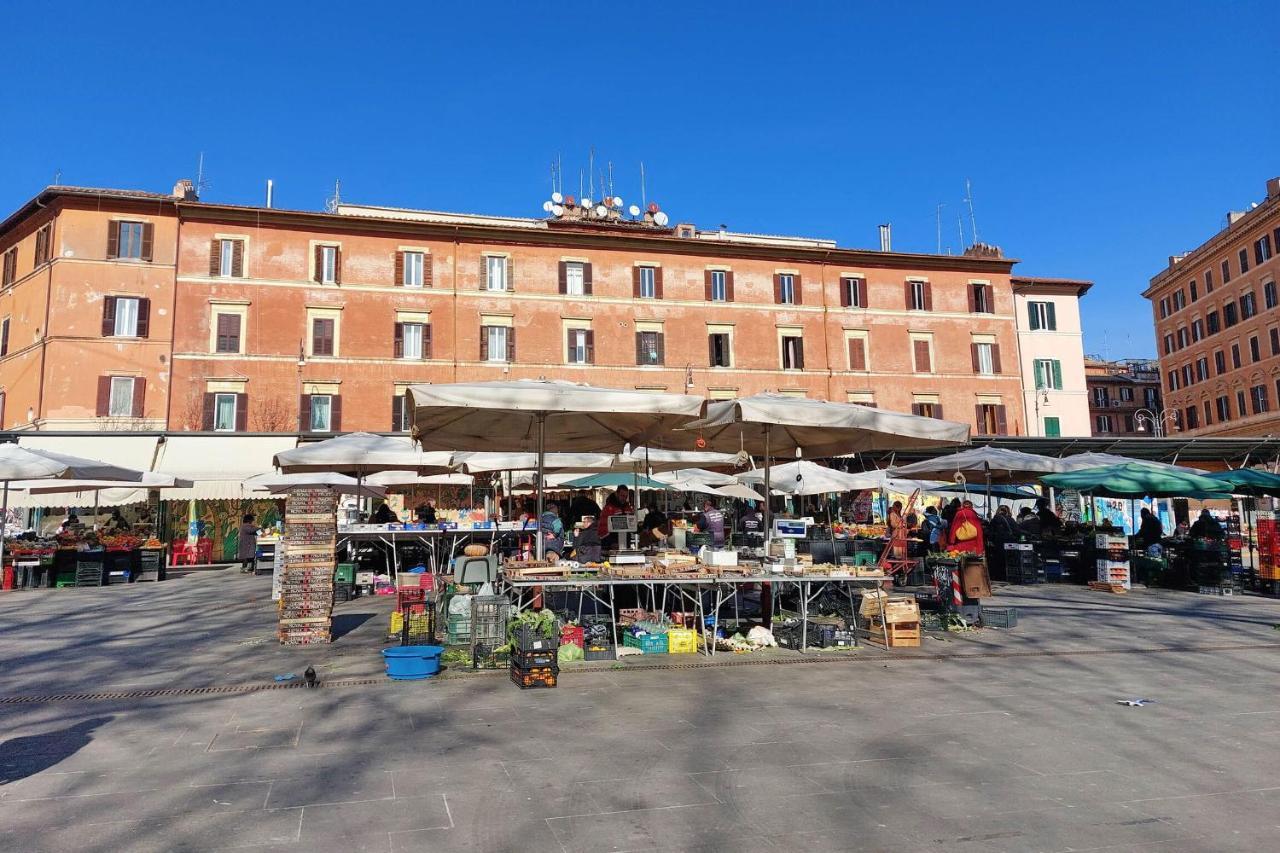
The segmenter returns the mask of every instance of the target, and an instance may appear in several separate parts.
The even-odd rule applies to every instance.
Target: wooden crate
[[[1088,588],[1092,590],[1109,592],[1115,594],[1126,594],[1127,591],[1123,583],[1113,583],[1098,581],[1089,581]]]
[[[870,620],[868,642],[881,647],[885,647],[885,637],[887,628],[888,647],[898,648],[903,647],[920,647],[921,643],[920,623],[890,623],[886,626],[882,625],[879,620],[874,618]]]

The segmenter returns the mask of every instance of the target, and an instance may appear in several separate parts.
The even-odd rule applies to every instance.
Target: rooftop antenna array
[[[204,174],[204,151],[198,153],[198,161],[196,174],[195,189],[197,197],[202,196],[209,183]]]
[[[333,195],[326,200],[325,209],[327,213],[336,213],[341,204],[340,187],[340,179],[335,179]]]
[[[589,149],[587,169],[579,171],[579,191],[577,197],[563,194],[563,171],[558,154],[551,166],[552,191],[549,199],[543,202],[542,208],[551,220],[608,223],[626,223],[666,229],[670,221],[668,214],[660,209],[659,204],[648,202],[643,163],[641,163],[641,182],[642,204],[626,206],[623,199],[614,193],[613,162],[606,160],[606,168],[597,173],[594,166],[595,150],[593,146]],[[604,198],[594,199],[597,189]]]
[[[966,191],[965,202],[968,207],[969,215],[971,222],[971,229],[974,245],[978,244],[980,241],[978,230],[976,224],[976,218],[974,212],[974,207],[970,181],[967,177],[965,181]]]

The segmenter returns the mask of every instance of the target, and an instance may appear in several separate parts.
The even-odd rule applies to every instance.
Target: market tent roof
[[[1023,486],[1007,485],[992,485],[989,492],[992,497],[1010,500],[1029,500],[1041,497],[1038,493],[1031,489]],[[984,486],[971,485],[967,487],[958,485],[942,485],[928,489],[929,493],[942,494],[965,494],[978,497],[985,497],[988,491]]]
[[[775,394],[759,394],[734,400],[707,401],[705,417],[681,427],[683,433],[705,439],[709,448],[723,452],[780,455],[800,451],[808,458],[868,451],[964,444],[968,440],[969,428],[966,424],[892,412],[859,405]]]
[[[1139,459],[1102,452],[1085,452],[1061,457],[1060,461],[1063,467],[1057,473],[1067,472],[1111,465],[1136,464],[1172,471],[1204,475],[1206,472],[1198,468],[1176,465],[1159,461]]]
[[[142,472],[154,470],[161,437],[154,435],[82,434],[57,434],[25,433],[18,436],[18,446],[29,449],[45,451],[103,461],[112,465]]]
[[[453,463],[458,470],[473,473],[500,471],[536,471],[538,465],[537,452],[462,451],[453,454]],[[559,452],[546,454],[545,470],[549,471],[586,473],[611,470],[615,466],[618,457],[612,453],[585,453]],[[626,470],[632,470],[634,466],[629,466]]]
[[[452,453],[424,453],[406,439],[361,432],[355,432],[317,442],[302,444],[292,449],[277,452],[273,458],[274,465],[284,473],[333,472],[354,476],[392,470],[406,470],[421,473],[447,473],[453,464]]]
[[[875,487],[865,478],[804,460],[772,466],[769,470],[770,488],[777,493],[797,495],[809,495],[862,490]],[[764,483],[766,476],[764,468],[737,475],[738,481],[749,484]]]
[[[672,489],[672,486],[659,480],[618,472],[593,474],[562,482],[559,487],[581,489],[612,488],[623,486],[631,488],[666,490]]]
[[[1207,474],[1205,476],[1220,482],[1234,494],[1252,496],[1280,496],[1280,475],[1252,468],[1245,468]]]
[[[860,489],[877,490],[883,490],[894,493],[909,494],[917,490],[927,492],[950,483],[927,480],[917,480],[894,477],[888,469],[877,469],[872,471],[850,472],[852,476],[856,476],[861,483]]]
[[[764,496],[744,484],[737,482],[711,488],[709,493],[731,498],[758,501],[764,501]]]
[[[96,504],[100,507],[120,506],[147,501],[151,489],[190,488],[194,485],[192,481],[152,472],[143,472],[142,478],[137,485],[124,486],[118,481],[94,480],[38,480],[18,481],[11,484],[11,488],[23,490],[15,495],[11,494],[10,507],[85,506]]]
[[[1164,470],[1140,463],[1106,466],[1044,476],[1041,482],[1054,488],[1071,489],[1097,496],[1121,498],[1157,497],[1194,497],[1204,495],[1221,495],[1224,490],[1222,483],[1207,476],[1170,470]]]
[[[684,489],[685,485],[690,483],[708,486],[721,486],[733,484],[738,482],[734,475],[710,471],[698,468],[683,468],[671,471],[654,473],[652,478],[672,485],[677,489]]]
[[[256,492],[285,493],[292,489],[305,488],[324,488],[339,494],[349,494],[367,497],[385,497],[386,491],[379,487],[362,484],[355,478],[347,475],[331,472],[304,472],[289,474],[267,473],[247,478],[244,482],[244,486]]]
[[[1060,473],[1069,469],[1061,459],[999,448],[987,447],[976,447],[945,456],[898,467],[890,471],[896,477],[935,480],[952,480],[955,474],[961,474],[971,483],[986,483],[988,473],[993,484],[1017,484],[1035,482],[1045,474]]]
[[[468,474],[456,472],[437,474],[419,475],[411,471],[387,471],[369,475],[363,479],[365,483],[382,488],[389,492],[399,492],[435,485],[474,485],[475,478]]]
[[[639,447],[632,449],[625,455],[642,464],[647,463],[653,471],[712,466],[724,467],[729,466],[740,467],[749,463],[749,459],[744,454],[691,450],[674,450],[655,447]]]
[[[700,416],[702,399],[694,396],[609,389],[561,381],[539,380],[513,380],[491,382],[415,385],[408,388],[413,407],[413,436],[427,450],[467,450],[481,448],[500,451],[527,451],[621,452],[626,445],[671,446],[671,442],[692,443],[686,436],[672,436],[673,429]],[[543,442],[539,444],[539,423],[544,423]]]
[[[271,469],[273,456],[280,451],[296,446],[297,437],[286,435],[249,436],[229,435],[171,435],[160,447],[154,471],[194,481],[193,488],[167,490],[161,494],[164,500],[217,499],[242,500],[262,499],[262,495],[244,487],[243,480]]]

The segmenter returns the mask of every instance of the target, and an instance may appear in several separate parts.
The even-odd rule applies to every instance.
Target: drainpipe
[[[1016,291],[1013,287],[1011,281],[1011,293],[1013,297],[1014,326],[1015,338],[1015,356],[1017,360],[1017,367],[1019,378],[1019,390],[1023,403],[1024,419],[1027,413],[1026,400],[1026,374],[1023,363],[1021,348],[1021,332],[1018,326],[1018,319],[1019,315]],[[1034,430],[1028,429],[1028,436],[1039,436],[1042,431],[1039,417],[1037,412]]]
[[[830,357],[830,347],[829,308],[825,285],[827,268],[830,252],[826,251],[821,267],[820,282],[822,289],[822,303],[823,313],[822,317],[824,350],[824,357],[827,365],[826,390],[826,400],[832,401],[833,366]]]
[[[458,326],[459,293],[458,288],[458,268],[460,237],[460,229],[455,225],[455,235],[453,246],[453,330],[452,350],[453,382],[458,382],[459,353]]]
[[[45,313],[40,351],[40,362],[39,379],[34,422],[39,422],[43,417],[43,403],[46,374],[47,349],[49,341],[49,332],[50,312],[52,297],[52,277],[54,263],[57,258],[50,247],[50,259],[47,265],[46,278],[46,288]],[[54,243],[53,237],[56,232],[57,213],[50,221],[50,244]],[[33,422],[32,427],[38,429]]]
[[[178,283],[178,261],[180,256],[182,219],[179,209],[175,203],[176,234],[174,246],[175,252],[173,268],[173,277],[170,310],[170,329],[168,359],[167,368],[169,380],[166,384],[166,392],[163,430],[169,430],[171,425],[171,413],[172,399],[175,381],[174,369],[175,365],[174,358],[176,343],[176,306]]]

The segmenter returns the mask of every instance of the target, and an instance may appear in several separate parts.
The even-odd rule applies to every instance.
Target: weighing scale
[[[644,552],[639,549],[636,541],[637,519],[636,514],[617,514],[609,517],[608,522],[608,529],[610,534],[617,534],[620,547],[610,552],[606,556],[609,562],[614,565],[643,564],[645,560]]]

